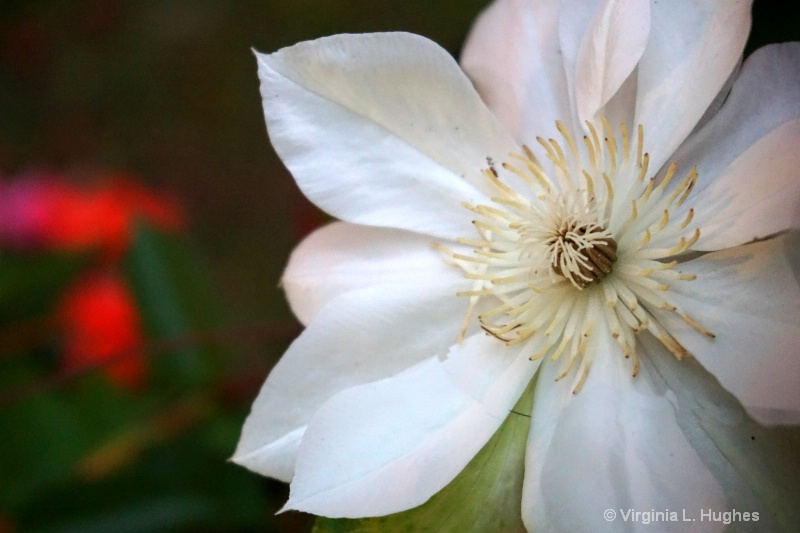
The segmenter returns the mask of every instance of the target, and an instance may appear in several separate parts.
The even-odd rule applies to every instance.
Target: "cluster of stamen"
[[[599,281],[611,273],[613,264],[616,260],[617,244],[605,229],[596,225],[579,224],[571,221],[566,221],[554,236],[545,241],[551,252],[551,267],[555,273],[564,277],[581,289],[590,283]]]
[[[473,289],[458,294],[470,299],[470,309],[461,334],[462,338],[477,308],[481,328],[509,346],[523,344],[531,360],[566,358],[559,380],[572,374],[574,394],[583,386],[596,353],[593,349],[600,329],[606,327],[626,358],[632,359],[632,375],[638,374],[639,361],[636,349],[636,334],[647,330],[680,360],[689,353],[655,318],[654,309],[675,313],[700,334],[714,336],[670,301],[668,293],[672,283],[694,280],[695,276],[676,271],[679,255],[687,251],[700,237],[699,229],[686,233],[694,214],[691,208],[683,220],[673,220],[670,215],[689,195],[698,177],[694,167],[678,185],[671,185],[678,166],[672,164],[657,184],[655,178],[646,179],[649,157],[643,150],[643,127],[639,127],[634,155],[625,124],[620,126],[621,145],[607,121],[602,120],[602,138],[595,125],[589,122],[581,151],[562,123],[556,123],[566,143],[566,151],[555,139],[536,138],[550,163],[550,174],[527,146],[522,146],[522,153],[511,153],[499,170],[490,159],[483,173],[496,190],[490,205],[464,205],[478,216],[473,222],[480,238],[457,240],[474,251],[466,255],[437,244],[474,284]],[[509,184],[524,182],[518,191]]]

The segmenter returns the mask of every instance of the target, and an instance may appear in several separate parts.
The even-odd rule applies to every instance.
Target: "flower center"
[[[617,244],[605,229],[595,224],[583,224],[572,221],[566,221],[555,235],[544,242],[549,248],[552,270],[558,275],[562,276],[581,289],[590,283],[602,280],[612,271],[612,266],[616,260]]]
[[[473,251],[468,255],[437,244],[474,284],[472,289],[458,294],[471,300],[461,339],[476,313],[482,329],[507,345],[523,344],[532,361],[548,357],[552,361],[566,359],[559,380],[572,375],[574,394],[581,390],[596,355],[599,336],[611,334],[623,356],[632,360],[632,375],[639,373],[636,335],[648,331],[680,360],[689,353],[656,319],[660,313],[675,313],[700,334],[715,337],[672,302],[669,293],[673,284],[693,281],[697,276],[678,272],[681,256],[700,238],[700,229],[686,232],[694,213],[692,208],[682,220],[671,216],[688,197],[698,177],[694,167],[678,185],[671,184],[678,166],[673,163],[657,186],[655,178],[646,179],[649,156],[643,149],[643,127],[638,128],[634,155],[624,123],[617,134],[604,118],[600,129],[589,121],[581,150],[561,122],[557,124],[567,149],[554,139],[537,139],[550,163],[547,168],[526,145],[520,154],[514,153],[498,168],[490,158],[483,173],[496,190],[490,205],[464,205],[478,216],[473,222],[480,237],[457,239]]]

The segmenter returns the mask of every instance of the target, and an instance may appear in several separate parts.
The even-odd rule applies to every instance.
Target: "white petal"
[[[423,503],[453,480],[495,432],[517,399],[507,405],[501,417],[489,412],[484,405],[463,392],[452,380],[438,359],[433,358],[391,378],[349,389],[335,396],[323,406],[311,422],[301,445],[297,463],[297,474],[291,486],[290,499],[285,508],[300,510],[324,516],[341,517],[379,516],[413,508]],[[516,378],[509,386],[518,388],[517,397],[526,385]]]
[[[403,291],[407,285],[417,285],[421,281],[427,285],[441,285],[455,288],[464,281],[461,271],[445,263],[443,254],[431,248],[431,238],[405,231],[335,222],[313,232],[294,250],[282,279],[282,284],[293,312],[303,324],[309,324],[315,315],[333,298],[348,291],[378,285],[392,285]]]
[[[635,105],[637,92],[637,71],[635,68],[607,103],[603,106],[599,112],[599,116],[604,116],[612,126],[613,124],[616,129],[621,124],[629,125],[634,124]],[[596,118],[594,124],[600,123]]]
[[[515,404],[525,386],[534,375],[541,361],[531,361],[522,354],[522,347],[507,348],[494,337],[481,332],[468,338],[460,344],[452,347],[447,359],[443,363],[443,367],[459,388],[484,405],[487,410],[497,416],[505,416],[510,406]]]
[[[734,159],[746,151],[748,147],[779,126],[800,116],[800,43],[785,43],[766,46],[754,52],[743,64],[720,111],[698,132],[691,137],[675,154],[674,159],[681,165],[697,164],[702,180],[698,183],[699,191],[726,169]]]
[[[578,118],[581,122],[594,119],[597,112],[610,100],[635,68],[645,49],[650,28],[650,0],[610,0],[600,3],[595,0],[568,0],[562,3],[562,16],[560,22],[561,40],[568,80],[574,80],[574,95]],[[636,102],[630,99],[629,105],[632,109]],[[586,28],[578,33],[577,28]]]
[[[797,446],[791,444],[792,428],[765,428],[746,414],[740,402],[720,385],[718,381],[694,359],[688,358],[678,361],[662,344],[649,334],[639,336],[648,364],[675,396],[676,415],[679,425],[689,441],[724,488],[730,508],[759,513],[758,531],[793,531],[800,520],[800,510],[797,505],[797,478],[799,480]]]
[[[549,383],[559,368],[546,362],[537,384],[528,449],[523,499],[523,518],[529,530],[590,532],[613,531],[674,531],[675,523],[625,520],[624,513],[631,511],[686,511],[699,521],[701,509],[723,510],[724,496],[720,487],[678,427],[669,394],[648,370],[646,360],[638,377],[632,378],[625,360],[617,354],[611,336],[607,332],[584,389],[572,398],[567,398],[570,389]],[[607,522],[603,513],[610,508],[617,514],[615,520]],[[724,525],[705,523],[704,530],[722,529]]]
[[[354,223],[401,228],[454,240],[469,226],[470,215],[461,202],[487,202],[479,188],[489,188],[480,172],[489,157],[501,160],[517,146],[484,104],[454,60],[435,43],[413,34],[342,35],[302,43],[258,58],[265,114],[272,144],[304,192],[316,204],[338,218]]]
[[[686,144],[691,141],[691,136],[705,126],[719,111],[729,96],[733,85],[740,75],[742,66],[742,60],[740,60],[734,68],[725,84],[724,84],[695,127]]]
[[[653,3],[651,7],[652,20],[649,42],[638,66],[638,94],[636,122],[645,125],[646,147],[650,153],[651,169],[658,169],[692,130],[723,86],[740,58],[750,27],[750,0],[712,0],[701,2],[694,0],[673,0]]]
[[[661,321],[686,348],[731,392],[737,397],[752,416],[764,424],[800,423],[800,288],[797,283],[800,272],[800,239],[795,233],[766,241],[708,254],[681,265],[681,270],[699,276],[695,281],[673,285],[670,296],[675,304],[717,337],[711,340],[690,328],[672,313],[657,313]]]
[[[800,192],[798,188],[798,159],[800,107],[800,43],[789,43],[765,47],[752,54],[744,64],[722,109],[698,132],[690,137],[674,158],[683,169],[697,164],[699,176],[698,183],[687,205],[696,207],[696,218],[703,234],[695,248],[708,250],[733,246],[789,228],[798,226],[800,219]]]
[[[692,204],[695,208],[695,222],[701,230],[701,238],[693,248],[701,250],[719,250],[763,238],[791,228],[800,229],[800,118],[780,126],[753,144],[722,173],[708,188],[698,193]]]
[[[461,64],[473,81],[489,107],[520,143],[534,143],[536,136],[552,137],[558,134],[554,124],[557,119],[568,120],[571,112],[562,62],[560,58],[558,36],[558,20],[559,2],[544,0],[500,0],[493,3],[477,20],[463,49]]]
[[[457,298],[450,287],[418,283],[400,290],[395,286],[381,285],[348,292],[335,298],[319,312],[314,321],[291,346],[269,375],[258,396],[246,421],[233,461],[261,474],[287,481],[292,478],[297,447],[305,427],[322,404],[335,394],[352,386],[391,376],[435,354],[443,354],[456,339],[466,313],[467,302],[465,298]]]

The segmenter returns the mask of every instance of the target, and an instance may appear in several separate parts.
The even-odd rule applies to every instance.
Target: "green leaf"
[[[76,466],[94,450],[125,430],[127,424],[142,411],[139,402],[132,402],[131,397],[120,392],[99,376],[86,376],[80,383],[65,389],[41,391],[0,407],[0,433],[3,437],[3,452],[0,456],[0,508],[13,508],[23,505],[36,495],[73,477]],[[29,368],[27,357],[15,357],[0,361],[0,387],[7,383],[29,383],[37,379],[38,373]]]
[[[535,380],[533,380],[512,411],[495,434],[457,477],[450,484],[424,504],[414,509],[383,517],[356,519],[334,519],[318,517],[313,533],[434,532],[461,532],[486,533],[525,531],[521,518],[521,500],[526,446],[530,423],[530,414]]]
[[[0,414],[0,432],[3,436],[3,452],[0,456],[0,507],[13,508],[43,488],[58,482],[68,477],[70,469],[87,447],[86,437],[76,422],[76,411],[61,398],[42,395],[6,408]]]
[[[220,306],[210,294],[209,285],[201,270],[201,263],[186,242],[178,236],[162,233],[143,222],[137,225],[134,242],[124,261],[124,266],[133,287],[136,300],[151,338],[175,341],[175,347],[153,359],[157,375],[167,383],[179,386],[200,385],[210,381],[218,359],[216,347],[195,341],[193,337],[218,327]]]
[[[691,358],[679,361],[663,356],[651,357],[658,372],[677,396],[678,422],[695,449],[725,490],[730,508],[740,511],[760,512],[759,522],[735,522],[728,527],[732,531],[778,531],[795,532],[800,521],[800,461],[800,428],[794,427],[765,428],[750,418],[736,398],[722,387],[718,381],[695,360]]]

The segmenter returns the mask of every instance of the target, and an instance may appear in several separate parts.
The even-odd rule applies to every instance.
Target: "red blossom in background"
[[[135,388],[142,385],[147,374],[144,356],[135,349],[143,344],[144,335],[133,295],[116,268],[118,262],[130,246],[137,220],[142,219],[163,230],[177,231],[185,227],[184,215],[177,203],[145,188],[128,175],[121,173],[102,175],[95,186],[77,187],[58,174],[39,172],[22,176],[10,181],[0,181],[0,245],[22,250],[67,251],[96,251],[100,253],[100,265],[85,275],[68,289],[59,301],[55,313],[63,340],[62,370],[69,372],[96,365],[121,355],[118,361],[110,361],[103,371],[116,384],[125,388]]]
[[[114,176],[107,185],[66,198],[58,206],[58,222],[48,229],[50,239],[54,246],[69,249],[78,249],[98,247],[107,255],[113,258],[121,256],[127,249],[130,244],[136,219],[140,217],[163,229],[176,231],[184,226],[182,214],[175,204],[159,197],[130,180],[127,176]]]
[[[92,273],[69,288],[59,303],[57,316],[63,337],[63,350],[62,369],[68,372],[79,370],[120,356],[118,361],[110,361],[102,370],[113,382],[122,387],[132,389],[140,387],[145,379],[146,361],[141,352],[135,351],[142,343],[144,337],[137,308],[131,292],[123,279],[114,272]]]
[[[162,229],[174,231],[182,229],[184,222],[183,213],[176,203],[155,194],[135,182],[131,176],[121,173],[104,175],[101,182],[93,187],[80,188],[53,174],[41,173],[19,178],[9,183],[0,183],[0,243],[5,242],[15,247],[57,250],[82,250],[99,249],[107,259],[114,260],[119,258],[129,246],[137,218],[142,217]]]

